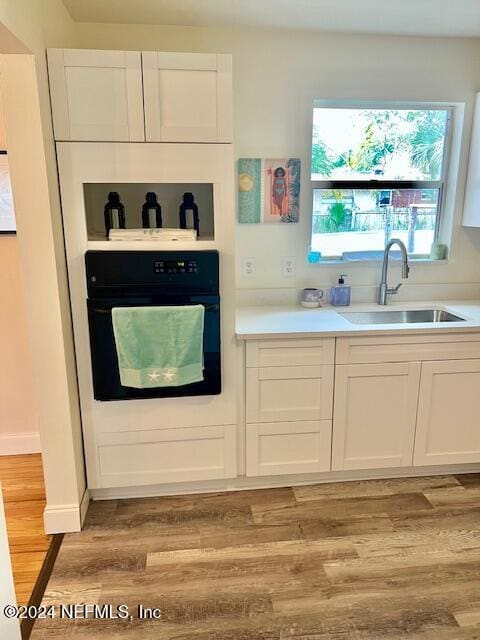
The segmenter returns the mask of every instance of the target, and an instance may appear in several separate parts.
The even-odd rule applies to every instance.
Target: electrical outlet
[[[282,271],[284,277],[294,277],[296,269],[295,257],[282,257]]]
[[[255,276],[256,270],[255,258],[243,258],[242,263],[242,273],[243,277],[251,277]]]

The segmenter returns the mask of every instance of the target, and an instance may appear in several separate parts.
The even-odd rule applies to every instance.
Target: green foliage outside
[[[436,179],[440,174],[443,157],[444,143],[446,121],[446,112],[442,111],[422,111],[415,121],[416,128],[414,133],[411,138],[411,142],[412,152],[411,157],[414,165],[429,175],[431,179]]]
[[[335,165],[325,144],[322,141],[312,144],[312,172],[324,175],[328,175],[333,170]]]
[[[377,171],[380,176],[389,157],[398,152],[407,152],[410,157],[410,161],[428,180],[438,180],[440,176],[445,138],[447,112],[443,110],[416,110],[412,111],[380,110],[367,111],[368,121],[362,141],[358,147],[342,154],[336,155],[320,139],[312,144],[312,173],[329,176],[336,167],[347,166],[357,173],[370,174]]]
[[[333,233],[348,230],[350,230],[351,220],[351,213],[342,202],[337,201],[329,207],[327,216],[314,216],[314,233]]]
[[[357,152],[350,154],[348,162],[351,168],[359,172],[370,173],[375,167],[383,169],[387,157],[395,151],[395,144],[385,136],[379,136],[375,126],[372,122],[366,129],[365,134],[365,138]]]

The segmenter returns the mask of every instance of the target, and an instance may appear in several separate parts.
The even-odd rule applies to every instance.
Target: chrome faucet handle
[[[403,283],[399,283],[396,287],[387,288],[387,294],[392,294],[390,295],[397,294],[399,290]]]

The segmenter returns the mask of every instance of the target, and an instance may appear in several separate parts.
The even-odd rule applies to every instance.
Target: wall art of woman
[[[282,216],[287,214],[289,210],[289,182],[288,169],[287,171],[281,166],[279,166],[274,169],[268,169],[270,180],[270,211],[271,215],[275,215]]]

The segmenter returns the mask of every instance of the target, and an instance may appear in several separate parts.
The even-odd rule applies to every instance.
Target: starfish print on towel
[[[163,373],[163,377],[165,381],[172,382],[174,381],[176,377],[176,373],[173,371],[169,370]]]
[[[154,370],[152,372],[148,374],[149,379],[153,382],[158,382],[161,376],[159,375],[161,374]]]

